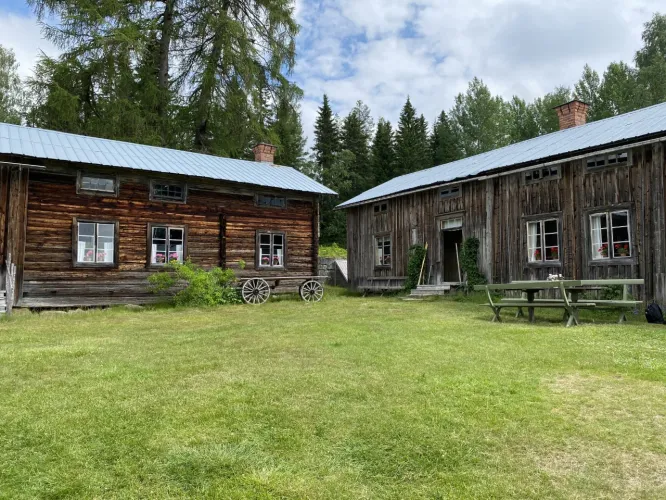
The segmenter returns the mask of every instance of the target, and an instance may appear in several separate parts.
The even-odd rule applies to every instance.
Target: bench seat
[[[493,302],[493,304],[487,303],[482,305],[489,307],[499,307],[497,308],[516,307],[551,308],[566,308],[566,305],[564,301],[543,300],[539,301],[529,302],[524,300],[514,299],[516,300],[497,302]],[[576,303],[571,303],[571,307],[576,308],[582,307],[583,308],[593,308],[597,305],[594,303],[585,303],[580,302]]]

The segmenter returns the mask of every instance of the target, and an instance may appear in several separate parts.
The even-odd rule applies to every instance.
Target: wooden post
[[[460,268],[459,254],[458,245],[459,244],[455,243],[456,254],[457,264],[459,279],[459,283],[462,283],[461,266]]]

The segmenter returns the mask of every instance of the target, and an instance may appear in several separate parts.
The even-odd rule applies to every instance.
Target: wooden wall
[[[194,263],[207,267],[224,265],[234,269],[238,275],[271,275],[316,274],[317,264],[313,247],[317,241],[313,221],[315,201],[307,196],[289,194],[287,209],[255,207],[253,192],[214,183],[188,183],[187,202],[183,204],[149,201],[150,176],[129,173],[119,174],[119,197],[111,197],[76,194],[76,170],[32,171],[27,192],[27,231],[25,239],[25,262],[23,294],[19,306],[39,307],[52,305],[142,302],[155,299],[146,288],[148,274],[160,269],[147,265],[148,223],[187,225],[186,253]],[[119,221],[117,268],[75,268],[72,263],[73,221],[74,217],[82,219]],[[286,268],[274,271],[255,268],[256,231],[262,229],[280,230],[286,233],[287,243]],[[238,269],[241,258],[247,263],[244,270]]]
[[[588,279],[642,277],[647,283],[633,292],[641,297],[666,302],[666,282],[665,175],[663,142],[632,148],[632,165],[587,171],[584,159],[561,163],[561,178],[530,184],[523,182],[524,174],[520,172],[463,184],[460,198],[439,200],[438,188],[389,199],[387,214],[375,215],[371,204],[348,209],[348,242],[350,283],[357,288],[373,285],[369,278],[377,276],[405,276],[407,269],[407,251],[410,245],[429,243],[429,261],[433,264],[431,282],[435,283],[441,268],[439,221],[444,217],[463,214],[463,237],[475,236],[480,239],[479,267],[492,282],[507,282],[512,280],[545,279],[551,273],[573,278]],[[627,208],[631,211],[632,257],[624,260],[592,261],[588,229],[590,212],[608,208]],[[528,263],[526,224],[530,217],[552,214],[560,221],[561,260],[557,265]],[[378,233],[389,233],[393,235],[394,259],[392,269],[375,269],[373,259],[374,235]]]

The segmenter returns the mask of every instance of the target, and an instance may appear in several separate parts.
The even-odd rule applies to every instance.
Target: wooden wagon
[[[257,305],[265,303],[269,298],[272,292],[285,282],[292,284],[298,283],[298,292],[302,300],[308,302],[318,302],[323,298],[324,290],[322,282],[327,276],[279,276],[277,277],[259,277],[239,278],[239,284],[242,298],[245,303]]]

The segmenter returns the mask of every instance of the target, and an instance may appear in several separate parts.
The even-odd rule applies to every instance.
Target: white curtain
[[[528,261],[533,262],[537,260],[535,256],[535,251],[537,248],[537,243],[538,223],[528,223],[527,228],[528,226]]]
[[[601,227],[602,217],[601,215],[591,216],[591,230],[592,252],[592,259],[599,259],[604,258],[600,250],[603,243],[602,238],[602,231]]]

